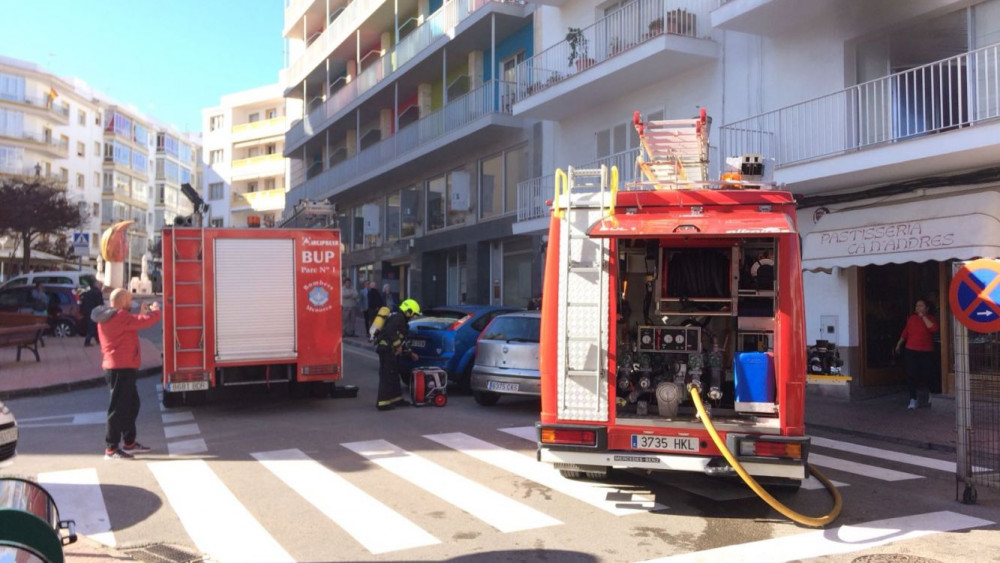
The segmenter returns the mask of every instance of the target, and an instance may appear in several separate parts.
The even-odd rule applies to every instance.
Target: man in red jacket
[[[107,414],[105,459],[131,459],[134,453],[149,452],[150,448],[136,442],[136,422],[141,402],[135,385],[141,363],[138,331],[155,325],[162,317],[158,303],[143,303],[139,315],[131,314],[132,296],[127,290],[119,288],[111,292],[110,305],[95,308],[90,317],[96,322],[103,358],[104,377],[110,388],[110,400]]]

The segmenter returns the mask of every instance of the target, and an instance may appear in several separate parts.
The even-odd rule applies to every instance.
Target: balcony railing
[[[598,64],[651,39],[667,34],[696,38],[708,38],[710,33],[709,14],[718,4],[718,0],[639,0],[625,5],[621,9],[585,28],[572,28],[566,39],[524,61],[517,66],[518,99],[531,95],[547,87],[563,81]]]
[[[68,119],[70,110],[68,106],[61,104],[56,104],[54,99],[51,99],[47,96],[30,96],[26,95],[16,96],[8,94],[0,94],[1,99],[36,107],[43,108],[47,111],[64,120]]]
[[[760,154],[777,168],[957,128],[1000,117],[1000,43],[864,83],[827,95],[729,124],[720,128],[720,147],[726,156],[754,153]]]
[[[282,154],[278,153],[272,154],[260,155],[242,159],[237,159],[232,161],[231,168],[234,170],[239,168],[259,165],[269,163],[281,162],[284,158]]]
[[[517,183],[517,221],[524,221],[548,216],[549,208],[545,202],[554,198],[554,175],[550,174]],[[614,165],[618,167],[620,185],[637,179],[635,162],[639,152],[637,148],[632,149],[574,167],[590,169],[606,165],[610,168]]]
[[[284,133],[285,116],[279,116],[270,119],[242,124],[233,126],[232,131],[233,140],[235,141]]]
[[[346,107],[363,94],[382,82],[403,65],[413,59],[440,37],[483,7],[492,3],[523,4],[523,0],[451,0],[430,16],[415,30],[402,39],[396,46],[360,72],[358,76],[330,94],[325,103],[318,107],[306,107],[307,119],[314,127]],[[288,135],[288,145],[295,145],[305,137],[305,128],[303,122],[295,122]],[[322,37],[308,49],[314,49],[323,39]],[[294,64],[292,76],[300,76],[294,70]],[[334,22],[345,20],[343,15]],[[299,62],[302,63],[308,56],[304,56]],[[317,62],[308,69],[316,68]]]
[[[382,0],[355,0],[349,4],[331,24],[323,31],[321,35],[308,46],[299,59],[290,65],[289,77],[296,83],[300,82],[327,56],[339,45],[348,39],[353,33],[383,2]]]
[[[234,193],[232,196],[231,205],[234,209],[241,207],[249,207],[258,211],[266,211],[283,209],[285,193],[283,189],[272,189],[260,191],[240,193]]]
[[[330,187],[343,184],[380,167],[467,124],[493,113],[510,114],[510,101],[514,84],[500,81],[490,81],[479,88],[454,100],[435,112],[401,129],[397,133],[373,145],[321,172],[322,163],[314,163],[291,179],[299,197],[315,198]],[[307,182],[316,177],[321,177],[319,182]]]

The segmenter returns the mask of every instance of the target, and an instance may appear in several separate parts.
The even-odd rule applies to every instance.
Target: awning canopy
[[[790,217],[782,213],[767,212],[745,209],[706,209],[703,213],[684,215],[661,213],[619,214],[604,218],[590,227],[587,233],[592,237],[610,237],[653,238],[669,234],[682,234],[695,236],[750,235],[758,234],[765,235],[795,233]]]
[[[977,192],[826,214],[821,217],[812,231],[804,236],[802,269],[815,271],[833,268],[898,263],[1000,256],[1000,192],[994,191]]]

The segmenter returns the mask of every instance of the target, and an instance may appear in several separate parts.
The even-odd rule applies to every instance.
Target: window
[[[100,214],[100,204],[96,202],[92,204],[92,217],[98,217]],[[93,238],[91,239],[95,238],[97,237],[91,237]]]
[[[466,168],[452,171],[448,175],[447,225],[451,226],[464,224],[468,221],[470,213],[473,208],[472,201],[473,196],[472,183],[473,175],[468,167]]]
[[[77,156],[82,157],[86,156],[85,155],[85,143],[81,142],[77,142]]]
[[[24,112],[17,111],[0,108],[0,135],[18,138],[23,136],[25,115]]]
[[[60,168],[60,177],[63,182],[68,182],[69,180],[69,173],[68,169],[64,168]]]
[[[276,108],[266,109],[266,118],[269,119],[273,119],[277,117],[277,110]]]
[[[628,151],[639,147],[639,140],[638,135],[631,121],[607,129],[596,132],[596,158],[601,159]],[[643,115],[646,121],[663,120],[663,111],[658,111]]]
[[[219,114],[210,117],[209,130],[214,131],[221,129],[224,125],[224,120],[223,115]]]
[[[76,176],[76,180],[77,188],[81,190],[85,188],[85,175],[79,172]]]
[[[78,110],[78,124],[81,125],[86,125],[86,121],[87,117],[86,112],[83,110]]]
[[[530,155],[527,143],[505,153],[505,171],[504,175],[505,187],[505,197],[504,208],[505,212],[517,211],[517,184],[529,178]]]
[[[249,115],[248,122],[250,123],[254,123],[260,121],[260,113],[258,112],[254,112]]]
[[[503,81],[510,83],[516,82],[516,67],[525,60],[525,51],[521,51],[504,60],[500,64],[500,75]]]
[[[176,137],[163,133],[159,133],[157,136],[157,151],[162,152],[175,157],[179,157],[180,151],[180,143]]]
[[[500,154],[480,161],[479,166],[480,214],[480,218],[489,218],[501,215],[504,209],[503,200],[503,155]]]
[[[265,146],[265,154],[270,155],[272,155],[276,153],[276,145],[274,144],[269,144]]]
[[[398,192],[388,196],[386,202],[386,228],[385,235],[387,243],[397,240],[400,235],[400,204],[401,196]]]
[[[137,171],[143,173],[147,172],[148,168],[148,162],[145,154],[138,151],[133,151],[132,156],[132,168]]]
[[[247,190],[246,191],[251,193],[257,191],[257,183],[255,182],[249,182],[247,186]]]
[[[95,172],[94,174],[93,172],[93,185],[96,187],[101,187],[101,175],[99,172]]]
[[[209,199],[214,201],[224,199],[224,183],[220,182],[215,183],[210,183],[208,187],[209,187]]]
[[[411,237],[417,234],[419,224],[423,215],[421,205],[421,188],[415,184],[401,190],[400,197],[400,215],[401,237]]]
[[[149,141],[149,133],[147,128],[137,123],[134,126],[132,140],[138,144],[142,146],[148,145]]]
[[[221,218],[212,218],[210,221],[210,226],[216,228],[220,228],[224,226],[224,222],[223,218],[219,217]]]
[[[263,213],[261,216],[261,224],[263,227],[272,228],[275,226],[275,213]]]
[[[218,164],[223,162],[223,154],[224,154],[222,149],[219,149],[210,151],[210,164]]]
[[[101,144],[98,140],[93,143],[94,147],[94,154],[96,155],[100,155],[101,153]]]
[[[276,180],[272,178],[270,179],[266,179],[265,182],[265,190],[272,190],[276,189]]]
[[[25,99],[25,88],[26,80],[24,76],[0,73],[0,98],[17,101],[21,101]]]
[[[447,197],[447,181],[445,176],[441,176],[430,180],[427,184],[427,230],[428,232],[444,228],[445,224],[445,204]]]

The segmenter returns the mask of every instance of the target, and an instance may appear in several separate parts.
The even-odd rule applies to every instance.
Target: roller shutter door
[[[216,356],[218,361],[250,361],[260,359],[291,359],[296,357],[294,269],[294,241],[290,239],[271,240],[257,239],[217,239],[215,243],[216,331]]]

